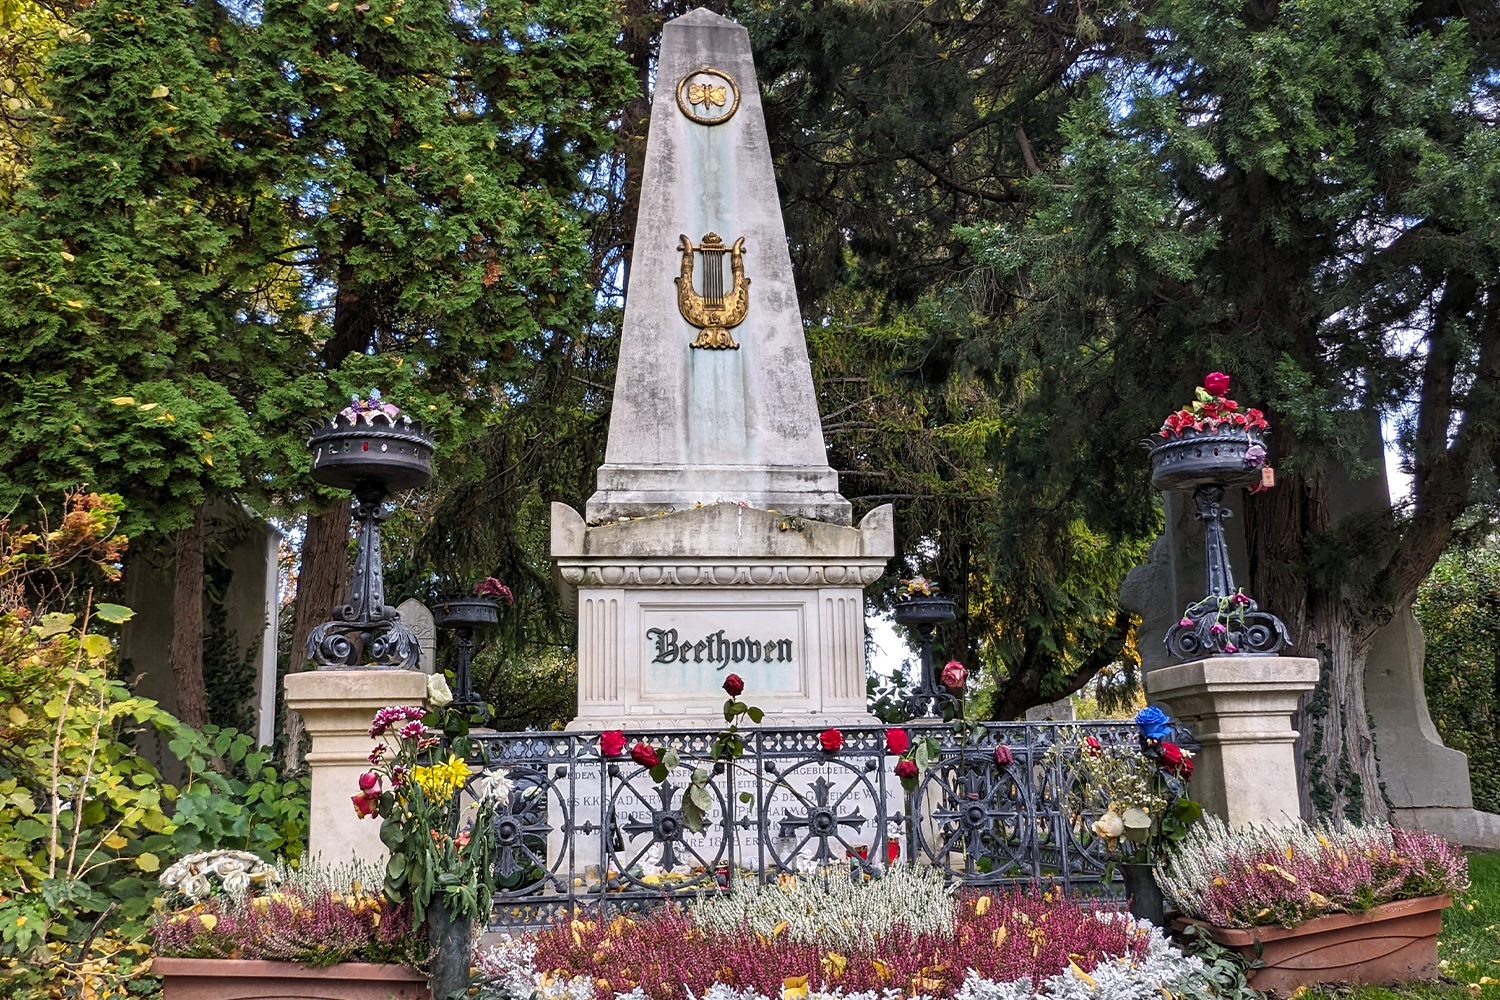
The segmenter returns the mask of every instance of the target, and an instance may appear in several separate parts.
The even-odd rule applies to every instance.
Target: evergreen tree
[[[1385,813],[1362,688],[1370,637],[1412,598],[1468,509],[1496,504],[1494,462],[1500,453],[1500,148],[1491,119],[1500,59],[1492,24],[1470,22],[1460,4],[1353,0],[1169,0],[1156,9],[1148,54],[1121,56],[1065,117],[1066,147],[1030,185],[1040,209],[1030,224],[974,228],[970,239],[1023,306],[997,335],[965,348],[979,365],[1038,373],[1020,401],[1059,466],[1113,479],[1116,509],[1093,507],[1089,523],[1107,532],[1152,501],[1136,444],[1214,368],[1234,374],[1237,398],[1267,404],[1279,484],[1247,504],[1251,594],[1288,623],[1297,653],[1322,659],[1323,677],[1298,718],[1305,810],[1357,820]],[[1376,410],[1397,418],[1415,483],[1412,502],[1389,517],[1330,521],[1329,469],[1359,476]]]
[[[584,210],[577,199],[586,171],[608,139],[608,118],[621,101],[624,66],[615,49],[611,7],[605,2],[501,2],[452,5],[434,0],[315,3],[275,0],[266,4],[257,39],[265,95],[275,95],[276,159],[286,172],[279,186],[294,231],[281,261],[295,272],[309,302],[321,305],[313,314],[316,365],[262,402],[262,414],[285,426],[376,387],[437,430],[448,475],[471,476],[480,470],[469,444],[506,406],[508,385],[585,323],[593,310]],[[346,500],[308,518],[292,647],[294,666],[302,657],[302,637],[328,613],[344,575],[348,514]],[[287,493],[327,504],[298,477]],[[287,465],[304,469],[307,458],[288,440]]]

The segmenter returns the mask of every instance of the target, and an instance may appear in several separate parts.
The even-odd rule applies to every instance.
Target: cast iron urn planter
[[[891,607],[895,623],[914,629],[920,643],[920,676],[917,686],[904,705],[909,718],[933,717],[941,714],[944,705],[956,710],[960,700],[937,681],[932,660],[933,633],[937,625],[953,621],[956,617],[956,605],[954,599],[933,595],[920,596],[912,595],[897,602]]]
[[[1266,451],[1261,431],[1223,425],[1217,429],[1185,430],[1164,440],[1148,439],[1146,443],[1151,453],[1153,487],[1162,491],[1191,492],[1197,507],[1197,519],[1203,522],[1208,595],[1187,608],[1181,620],[1169,629],[1164,641],[1170,655],[1187,660],[1224,655],[1275,655],[1291,641],[1285,625],[1274,615],[1259,610],[1256,603],[1235,586],[1223,524],[1233,514],[1223,503],[1227,490],[1238,489],[1263,481]]]
[[[358,545],[350,603],[333,609],[332,619],[313,629],[307,640],[307,655],[318,669],[379,668],[418,669],[419,645],[413,630],[401,622],[398,611],[385,603],[379,525],[387,517],[382,508],[390,493],[424,485],[431,479],[431,459],[434,448],[431,435],[392,405],[373,400],[357,402],[314,429],[307,444],[313,455],[311,478],[327,486],[351,491],[356,499],[351,513],[358,526]]]
[[[475,629],[498,625],[499,603],[490,596],[467,596],[440,599],[432,610],[435,627],[454,630],[457,647],[455,670],[456,690],[451,704],[455,707],[484,709],[483,719],[487,719],[488,713],[482,700],[474,697],[471,670],[474,646],[473,635]]]

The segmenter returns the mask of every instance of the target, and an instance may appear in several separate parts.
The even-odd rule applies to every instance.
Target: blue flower
[[[1164,740],[1171,735],[1171,724],[1169,716],[1160,709],[1154,706],[1148,706],[1140,711],[1135,718],[1135,724],[1143,738],[1153,740]]]

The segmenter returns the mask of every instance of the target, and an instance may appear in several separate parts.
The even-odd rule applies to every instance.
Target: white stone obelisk
[[[564,504],[553,504],[551,549],[565,600],[579,615],[579,712],[572,729],[722,726],[723,680],[731,672],[745,679],[745,700],[766,710],[768,725],[866,724],[863,588],[880,577],[895,549],[890,507],[872,510],[856,529],[827,458],[749,41],[744,27],[701,8],[668,23],[663,30],[607,449],[585,518]]]
[[[663,29],[606,455],[586,512],[589,521],[638,516],[724,501],[848,525],[851,505],[838,493],[837,476],[828,464],[747,29],[703,8],[669,22]],[[750,282],[744,320],[728,331],[738,348],[689,347],[701,333],[679,309],[677,278],[681,277],[681,237],[700,245],[711,232],[729,246],[743,239],[743,269]],[[714,266],[727,289],[731,262],[723,255],[695,254],[695,288],[702,292]]]

